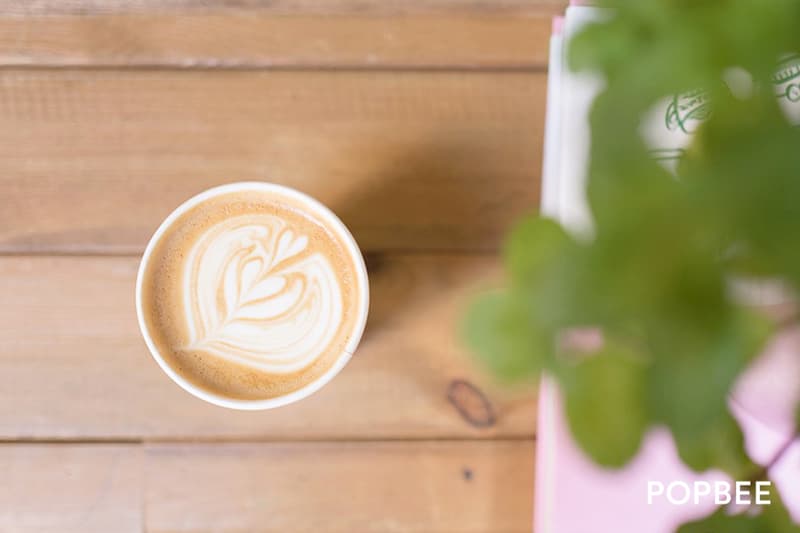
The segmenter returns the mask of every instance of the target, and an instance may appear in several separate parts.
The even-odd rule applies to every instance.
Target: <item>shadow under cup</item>
[[[184,202],[167,217],[151,238],[142,257],[136,284],[136,307],[139,326],[150,353],[165,373],[182,388],[198,398],[222,407],[245,410],[260,410],[282,406],[307,397],[332,380],[347,363],[359,344],[367,319],[369,304],[369,288],[367,272],[362,255],[352,235],[338,217],[320,202],[303,193],[281,185],[261,182],[238,182],[209,189]],[[196,382],[177,370],[173,350],[166,349],[163,342],[157,342],[163,333],[153,326],[156,309],[152,293],[156,290],[151,280],[156,276],[151,272],[161,260],[160,248],[182,230],[186,222],[185,218],[196,212],[203,213],[203,204],[210,204],[217,198],[238,195],[246,196],[247,192],[257,194],[269,201],[274,198],[275,204],[287,206],[322,228],[325,234],[330,235],[344,252],[339,254],[352,271],[352,287],[347,287],[353,296],[343,300],[350,306],[343,309],[347,318],[336,322],[341,325],[336,334],[341,343],[327,345],[324,368],[319,372],[309,372],[301,386],[266,397],[252,398],[226,394]],[[293,369],[290,373],[303,374],[312,364],[299,370]],[[281,381],[282,377],[275,371],[274,381]],[[274,372],[263,372],[264,380]],[[185,321],[189,322],[188,311],[184,310]],[[337,275],[336,282],[340,284],[343,278]],[[214,355],[208,355],[208,360],[214,360]],[[344,287],[336,285],[337,289],[344,291]],[[332,351],[329,346],[337,346]]]

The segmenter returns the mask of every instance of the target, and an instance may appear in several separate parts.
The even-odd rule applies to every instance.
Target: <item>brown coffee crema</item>
[[[169,366],[190,383],[213,394],[237,400],[260,400],[286,395],[317,380],[330,369],[343,354],[359,320],[361,296],[357,268],[341,236],[293,198],[258,189],[226,193],[200,202],[178,217],[153,245],[149,262],[142,275],[141,306],[145,326],[161,356]]]

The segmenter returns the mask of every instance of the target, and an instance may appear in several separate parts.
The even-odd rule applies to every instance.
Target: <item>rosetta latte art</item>
[[[336,276],[328,259],[320,253],[309,250],[309,240],[307,236],[297,234],[283,219],[268,215],[249,215],[228,219],[210,228],[191,249],[185,265],[184,296],[189,338],[188,351],[200,351],[265,372],[283,374],[299,371],[312,364],[332,340],[342,320],[342,297]]]

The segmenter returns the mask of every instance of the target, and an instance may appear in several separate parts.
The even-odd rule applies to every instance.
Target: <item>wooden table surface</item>
[[[535,390],[500,388],[473,366],[455,331],[469,295],[499,279],[498,246],[514,219],[537,206],[550,16],[564,7],[561,0],[0,0],[0,532],[9,532],[419,532],[529,532],[531,528],[535,424]],[[340,214],[364,249],[371,275],[372,309],[362,345],[346,369],[321,392],[293,406],[259,413],[234,412],[208,405],[184,393],[156,367],[140,338],[134,312],[134,279],[139,256],[155,227],[179,202],[212,185],[239,180],[267,180],[287,184],[316,196]],[[488,418],[481,397],[489,400],[494,416]]]

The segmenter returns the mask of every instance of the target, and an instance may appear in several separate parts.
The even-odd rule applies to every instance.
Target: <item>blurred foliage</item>
[[[730,514],[726,508],[720,508],[712,515],[704,519],[684,525],[679,529],[677,533],[800,533],[800,526],[793,523],[784,505],[778,496],[773,493],[770,499],[771,505],[765,506],[757,513]]]
[[[509,287],[484,297],[471,308],[465,326],[466,337],[482,360],[499,376],[508,380],[535,378],[544,369],[557,378],[564,393],[569,423],[577,442],[599,465],[621,467],[635,455],[648,428],[661,424],[671,430],[683,461],[697,471],[720,467],[737,479],[747,479],[757,470],[744,453],[742,432],[727,410],[727,397],[734,382],[767,340],[773,326],[730,298],[730,279],[739,275],[779,277],[798,288],[800,276],[800,129],[790,123],[776,96],[776,72],[786,59],[800,53],[800,0],[607,0],[602,5],[614,8],[613,15],[582,30],[569,47],[571,68],[599,73],[606,82],[591,111],[592,138],[588,192],[593,225],[592,237],[574,237],[552,220],[532,216],[520,222],[507,241],[504,260],[509,274]],[[661,103],[685,93],[704,105],[696,113],[703,118],[673,173],[655,159],[641,133],[644,119]],[[724,511],[680,530],[685,533],[697,531],[793,531],[781,506],[757,516],[728,516]],[[566,330],[591,327],[603,330],[603,347],[589,357],[577,356],[561,341]]]

